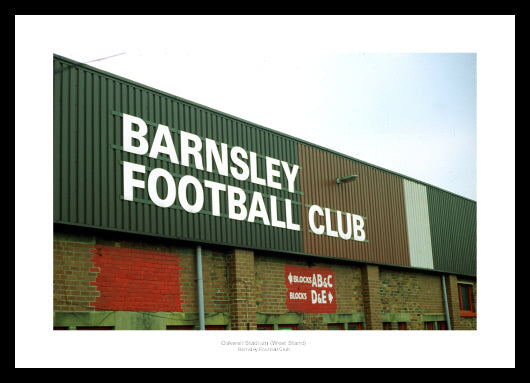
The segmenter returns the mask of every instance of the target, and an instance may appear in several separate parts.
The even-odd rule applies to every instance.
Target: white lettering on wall
[[[148,127],[145,121],[138,117],[123,113],[123,150],[136,155],[146,155],[153,159],[165,159],[176,165],[190,167],[266,187],[295,193],[295,186],[300,167],[269,156],[262,156],[238,146],[229,147],[226,143],[219,143],[209,138],[202,139],[198,135],[184,131],[178,131],[180,138],[167,126],[162,124]],[[129,161],[123,161],[123,199],[127,201],[135,201],[135,189],[142,190],[147,187],[147,194],[151,202],[164,209],[179,204],[186,211],[193,214],[201,212],[205,204],[205,198],[210,198],[209,203],[212,216],[222,216],[221,206],[226,206],[226,213],[229,219],[252,222],[259,222],[268,226],[297,231],[301,231],[301,223],[294,222],[293,205],[291,199],[255,191],[248,195],[246,190],[236,186],[207,179],[202,181],[191,175],[179,177],[162,168],[150,168]],[[308,215],[308,223],[311,233],[349,240],[365,241],[364,218],[352,213],[344,213],[315,205],[310,205]],[[149,134],[149,128],[157,130],[153,134]],[[153,137],[151,143],[147,137]],[[205,197],[204,187],[208,192]],[[317,299],[325,300],[324,296]]]

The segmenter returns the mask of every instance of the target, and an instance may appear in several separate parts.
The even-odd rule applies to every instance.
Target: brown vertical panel
[[[373,168],[341,156],[299,143],[298,147],[299,157],[299,164],[304,170],[300,175],[300,187],[304,194],[302,198],[303,248],[305,253],[372,262],[410,266],[406,225],[406,220],[402,180],[399,176]],[[310,233],[308,223],[308,205],[315,205],[332,210],[331,219],[331,228],[337,232],[336,211],[366,216],[364,228],[366,235],[366,241],[344,240],[339,237]],[[351,174],[359,175],[357,181],[345,184],[337,184],[335,179]],[[318,217],[314,223],[325,225],[325,217]]]

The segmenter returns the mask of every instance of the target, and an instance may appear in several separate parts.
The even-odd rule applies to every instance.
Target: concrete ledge
[[[322,314],[324,323],[344,323],[342,324],[364,322],[364,313],[361,312],[357,313],[340,314],[332,313],[326,313]]]
[[[406,313],[383,313],[382,316],[382,322],[410,322],[410,314]]]
[[[199,322],[198,313],[166,312],[147,312],[125,311],[94,311],[90,312],[70,311],[55,311],[53,319],[53,327],[66,327],[73,330],[79,327],[112,327],[116,330],[166,330],[166,326],[170,325],[177,326],[198,326]],[[205,313],[205,325],[221,325],[228,326],[230,321],[228,313]]]
[[[446,321],[446,316],[443,314],[422,314],[421,317],[421,321],[424,322],[431,322]]]
[[[192,312],[166,312],[166,325],[177,326],[191,326],[189,325],[198,326],[199,324],[199,317],[198,313]],[[205,313],[205,326],[214,325],[221,325],[228,326],[230,322],[229,314],[223,312],[219,313]]]
[[[87,327],[110,326],[114,327],[116,323],[115,320],[115,311],[99,311],[89,312],[67,311],[55,311],[53,317],[53,327],[67,327],[74,329],[77,327]]]
[[[303,314],[299,313],[272,314],[257,313],[257,323],[260,324],[276,325],[281,324],[303,324]]]
[[[166,330],[166,317],[165,313],[149,312],[116,311],[115,314],[116,319],[115,330]]]

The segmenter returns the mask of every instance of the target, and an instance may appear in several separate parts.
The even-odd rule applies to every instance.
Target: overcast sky
[[[15,324],[27,341],[27,347],[16,346],[16,352],[38,363],[57,339],[34,342],[37,329],[49,330],[51,321],[52,280],[47,278],[39,285],[49,287],[42,299],[34,299],[35,288],[24,290],[25,281],[41,278],[41,269],[51,278],[50,253],[51,246],[52,157],[52,53],[56,53],[149,86],[413,178],[477,201],[479,269],[481,282],[480,333],[499,328],[497,322],[489,323],[487,318],[495,318],[500,300],[511,309],[515,302],[498,287],[503,276],[502,286],[514,287],[515,201],[515,16],[507,16],[111,16],[15,16],[15,177],[17,274],[16,303],[32,309],[31,313],[16,316]],[[474,347],[465,365],[496,365],[499,353],[480,350],[514,351],[510,311],[505,311],[502,332],[467,339],[466,347]],[[366,363],[380,358],[368,358],[380,351],[371,335],[360,358]],[[172,352],[156,353],[156,365],[174,363]],[[325,360],[335,366],[352,361],[348,352]],[[453,337],[437,338],[436,349],[454,348]],[[122,352],[135,350],[134,338],[120,338]],[[403,366],[409,361],[407,352],[391,357]],[[28,322],[36,311],[46,313],[47,319]],[[432,338],[411,352],[428,347],[432,350]],[[446,358],[433,358],[426,354],[425,364]],[[26,241],[29,231],[33,241]],[[193,343],[186,351],[193,352]],[[494,284],[487,283],[494,276]]]

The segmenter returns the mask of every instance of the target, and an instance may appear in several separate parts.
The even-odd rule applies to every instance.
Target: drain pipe
[[[203,287],[202,264],[202,251],[201,246],[197,246],[196,251],[196,259],[197,281],[197,286],[199,314],[199,330],[205,330],[204,311]]]
[[[444,304],[445,314],[448,330],[451,330],[451,325],[450,321],[448,305],[446,288],[445,279],[445,275],[443,275],[441,276],[442,282],[443,296]]]

